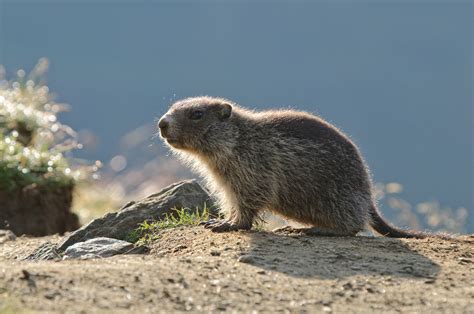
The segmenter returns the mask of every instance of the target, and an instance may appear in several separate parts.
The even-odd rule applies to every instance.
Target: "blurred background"
[[[244,106],[257,109],[288,107],[309,111],[319,115],[341,128],[359,145],[372,171],[381,200],[383,215],[404,226],[473,233],[473,3],[469,1],[122,1],[47,1],[0,0],[0,62],[11,76],[21,69],[30,70],[43,56],[51,62],[47,78],[49,89],[58,95],[57,100],[71,105],[71,111],[60,114],[60,120],[77,131],[83,149],[74,152],[74,157],[103,161],[100,180],[82,184],[76,192],[75,207],[83,222],[118,207],[124,202],[146,196],[179,179],[195,176],[173,159],[159,139],[153,139],[155,119],[160,117],[175,99],[199,95],[226,97]]]

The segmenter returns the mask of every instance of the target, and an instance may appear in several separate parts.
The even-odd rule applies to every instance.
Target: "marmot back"
[[[161,136],[176,154],[204,177],[208,186],[218,199],[220,207],[226,214],[226,220],[212,220],[206,223],[206,227],[218,232],[242,229],[250,229],[255,218],[263,211],[267,210],[312,227],[311,232],[322,235],[354,235],[371,225],[376,231],[391,237],[425,237],[425,234],[400,230],[388,224],[378,213],[368,168],[354,143],[338,129],[322,119],[309,113],[290,110],[282,110],[255,112],[240,107],[225,98],[197,97],[177,101],[160,120],[158,124]]]

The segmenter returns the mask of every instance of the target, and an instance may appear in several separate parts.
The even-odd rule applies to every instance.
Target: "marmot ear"
[[[228,119],[231,115],[232,111],[232,107],[231,105],[227,103],[222,103],[221,106],[219,113],[219,118],[220,116],[221,121]]]

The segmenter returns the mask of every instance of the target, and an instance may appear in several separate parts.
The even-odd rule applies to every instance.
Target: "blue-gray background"
[[[63,115],[62,121],[76,129],[90,129],[99,136],[100,144],[96,151],[82,153],[90,158],[107,160],[116,153],[119,139],[130,130],[148,122],[165,112],[170,99],[205,94],[227,97],[243,105],[255,108],[284,107],[290,106],[318,113],[344,130],[360,145],[377,181],[402,183],[405,188],[404,197],[412,203],[436,199],[446,206],[465,207],[470,210],[470,232],[474,227],[472,218],[473,198],[473,6],[471,1],[418,1],[246,2],[78,1],[0,1],[0,63],[11,71],[21,68],[30,69],[40,57],[47,57],[52,62],[48,78],[50,89],[74,107],[71,113]]]

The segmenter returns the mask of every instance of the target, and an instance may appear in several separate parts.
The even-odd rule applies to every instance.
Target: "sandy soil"
[[[57,237],[31,239],[23,238],[0,245],[0,312],[40,311],[51,312],[173,312],[188,311],[221,312],[299,312],[316,313],[325,312],[346,313],[391,312],[474,313],[474,236],[464,236],[462,240],[452,241],[436,239],[416,240],[359,237],[351,238],[325,238],[251,231],[215,234],[199,227],[164,230],[148,255],[132,255],[85,261],[72,260],[56,262],[27,262],[20,259],[46,240],[57,241]]]

